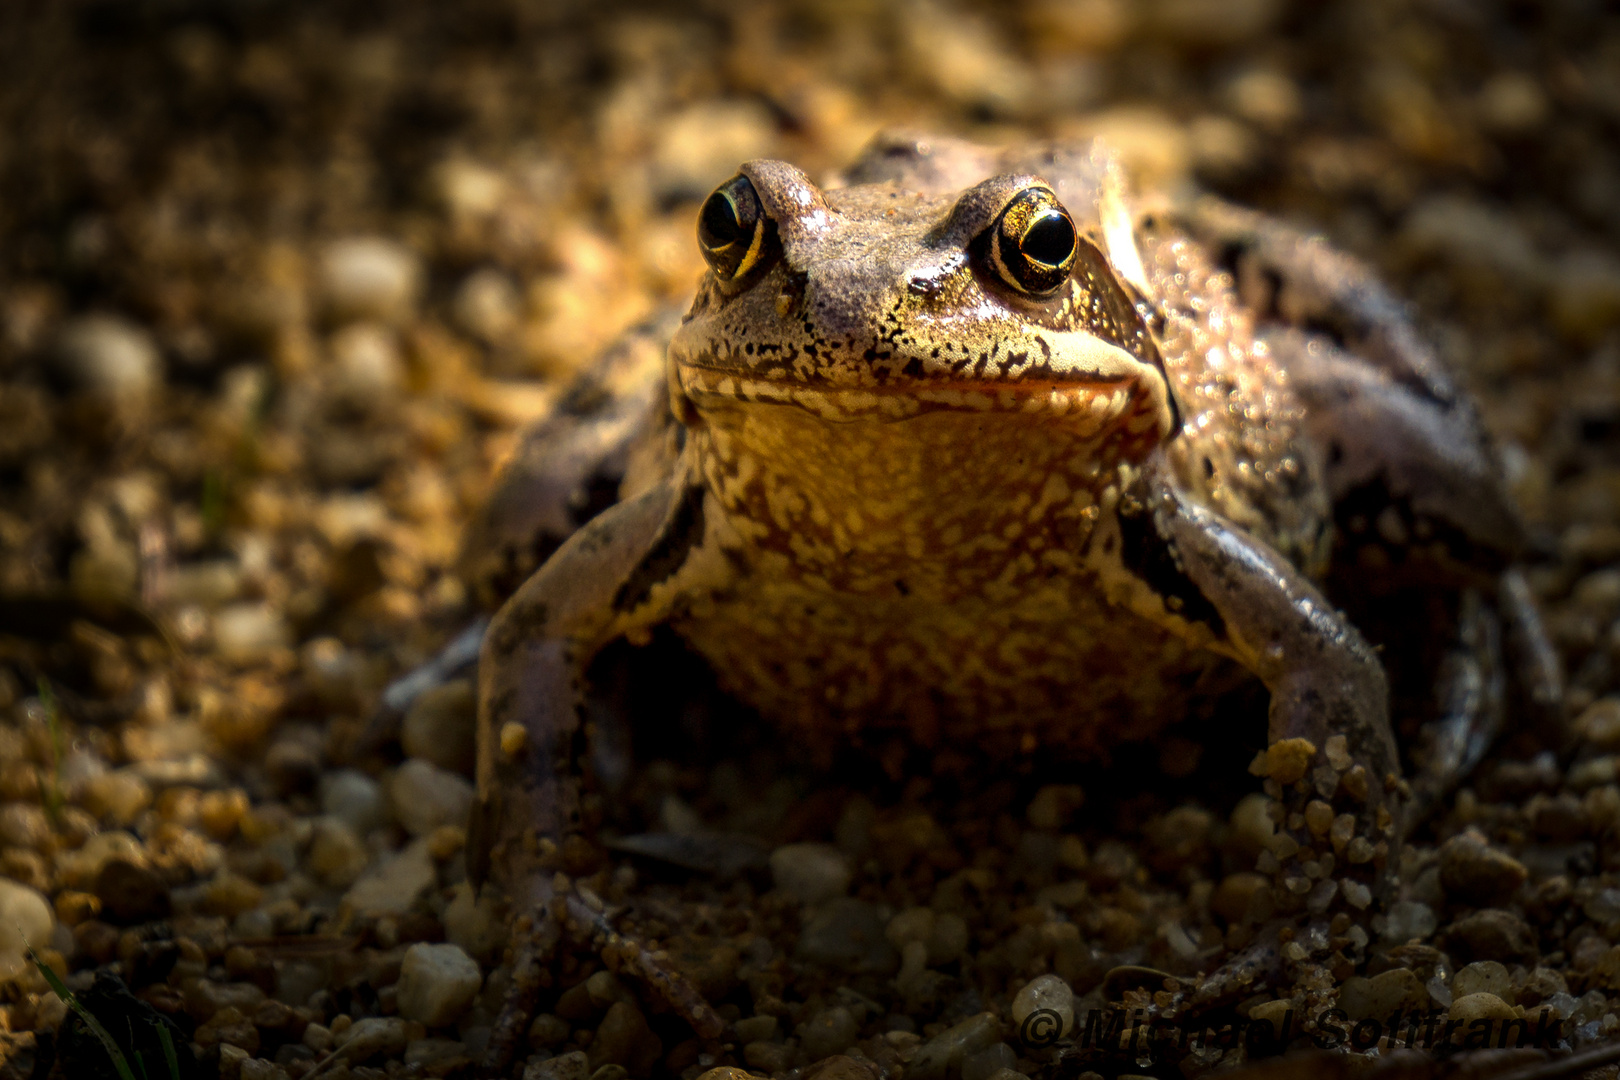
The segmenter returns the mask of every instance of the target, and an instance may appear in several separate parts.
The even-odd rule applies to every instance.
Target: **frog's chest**
[[[1037,748],[1084,756],[1108,745],[1145,738],[1180,716],[1189,698],[1231,686],[1234,667],[1213,653],[1199,650],[1066,577],[993,603],[970,598],[945,604],[917,597],[857,595],[808,584],[761,565],[730,589],[698,602],[674,626],[713,667],[725,689],[811,747],[825,748],[839,741],[869,742],[898,732],[925,746],[943,743],[1003,757]]]

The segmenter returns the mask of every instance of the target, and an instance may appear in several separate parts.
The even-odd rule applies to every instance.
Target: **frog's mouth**
[[[796,406],[831,422],[899,420],[941,410],[1025,415],[1084,433],[1125,429],[1131,436],[1167,435],[1174,429],[1172,407],[1163,371],[1118,346],[1084,331],[1044,331],[1030,338],[993,339],[980,347],[972,334],[945,334],[942,326],[938,339],[956,341],[925,352],[917,346],[894,348],[877,360],[822,357],[793,351],[788,361],[778,352],[723,357],[706,348],[685,349],[679,333],[672,347],[677,388],[699,412],[751,404]]]
[[[1079,381],[1045,378],[1001,379],[946,375],[898,378],[878,385],[848,386],[748,373],[680,361],[674,367],[680,391],[700,413],[749,405],[795,406],[830,422],[899,421],[936,411],[949,411],[1025,415],[1084,436],[1099,435],[1121,429],[1131,436],[1163,436],[1171,430],[1171,414],[1162,380],[1155,371],[1144,378],[1140,371]]]

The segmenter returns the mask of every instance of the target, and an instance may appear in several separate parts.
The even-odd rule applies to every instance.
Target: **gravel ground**
[[[1620,505],[1620,21],[1593,0],[1464,4],[1438,0],[1031,0],[1020,5],[853,0],[652,6],[471,0],[462,4],[64,0],[0,13],[0,721],[0,1076],[21,1077],[61,1048],[58,1075],[98,1075],[49,989],[22,952],[24,936],[77,992],[169,1018],[203,1074],[252,1079],[456,1075],[480,1056],[507,981],[505,911],[468,890],[462,853],[471,756],[470,687],[449,683],[412,711],[399,746],[361,756],[354,743],[385,682],[424,660],[480,608],[454,567],[461,529],[526,422],[544,413],[561,383],[627,328],[681,300],[702,268],[691,233],[697,203],[746,157],[779,155],[825,176],[883,125],[903,124],[997,141],[1103,133],[1150,186],[1199,185],[1323,231],[1410,295],[1502,443],[1505,470],[1540,542],[1531,579],[1568,668],[1581,748],[1568,763],[1503,747],[1404,855],[1402,899],[1361,926],[1335,924],[1340,1005],[1352,1020],[1441,1007],[1477,1019],[1555,1011],[1577,1043],[1620,1029]],[[583,945],[563,947],[513,1075],[549,1080],[693,1077],[716,1065],[823,1080],[1006,1080],[1089,1068],[1180,1077],[1245,1060],[1243,1046],[1206,1046],[1178,1067],[1105,1065],[1020,1042],[1015,1028],[1035,1006],[1081,1011],[1104,1002],[1104,974],[1123,964],[1191,975],[1256,934],[1255,863],[1268,827],[1244,769],[1251,746],[1200,751],[1196,736],[1064,778],[880,769],[859,759],[805,773],[673,660],[650,694],[687,703],[670,735],[650,740],[607,833],[727,831],[730,872],[585,851],[577,868],[626,930],[658,943],[717,1005],[729,1028],[706,1043]],[[1332,990],[1267,987],[1237,1011],[1259,1019]],[[135,1002],[95,978],[120,973]]]

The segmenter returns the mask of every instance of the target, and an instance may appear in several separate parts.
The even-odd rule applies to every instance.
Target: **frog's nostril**
[[[964,260],[962,256],[958,254],[936,265],[923,266],[911,271],[907,278],[907,289],[914,294],[928,296],[936,295],[942,291],[947,281],[961,266]]]

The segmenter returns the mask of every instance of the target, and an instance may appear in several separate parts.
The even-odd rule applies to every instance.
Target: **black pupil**
[[[1049,266],[1060,266],[1071,256],[1075,246],[1075,232],[1072,224],[1066,216],[1055,210],[1047,210],[1029,226],[1020,243],[1020,250],[1028,259]]]
[[[723,248],[739,240],[744,234],[732,201],[723,192],[715,192],[707,200],[701,212],[700,222],[705,242],[712,248]]]

